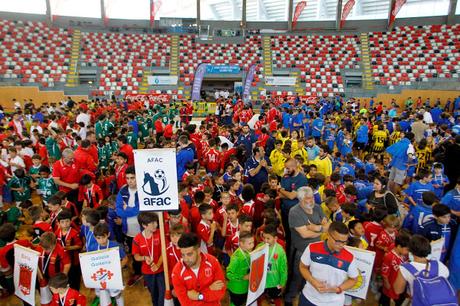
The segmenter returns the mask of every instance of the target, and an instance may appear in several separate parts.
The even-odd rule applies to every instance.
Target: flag
[[[197,68],[195,72],[194,78],[194,82],[192,88],[192,101],[197,101],[201,99],[201,87],[204,76],[206,72],[207,64],[201,63]]]
[[[158,12],[162,4],[162,2],[161,0],[157,0],[155,3],[155,0],[150,0],[150,27],[152,27],[154,26],[155,18],[156,13]]]
[[[37,276],[38,262],[40,254],[37,252],[28,248],[23,247],[15,243],[14,248],[14,281],[15,295],[27,303],[33,305],[35,304],[35,288]]]
[[[267,274],[267,268],[269,259],[268,255],[269,251],[269,247],[267,243],[264,246],[257,249],[250,254],[251,263],[250,266],[248,295],[247,297],[246,306],[250,305],[256,301],[263,293],[265,289],[266,280]]]
[[[355,4],[355,0],[350,0],[344,5],[343,10],[341,15],[340,30],[344,25],[346,20],[352,9]]]
[[[249,91],[250,91],[251,86],[254,76],[256,68],[256,65],[254,64],[249,67],[244,84],[243,95],[243,101],[246,102],[249,100],[250,95]]]
[[[306,1],[300,1],[296,6],[293,18],[292,25],[292,29],[295,29],[297,22],[300,16],[307,4]]]
[[[389,27],[391,28],[393,25],[395,21],[397,15],[402,7],[406,2],[408,0],[396,0],[391,10],[391,12],[389,20]]]

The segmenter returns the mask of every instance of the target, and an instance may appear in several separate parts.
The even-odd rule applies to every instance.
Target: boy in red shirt
[[[84,175],[83,175],[80,181],[80,185],[84,187],[82,188],[83,198],[83,205],[84,209],[85,207],[96,208],[102,205],[102,201],[104,198],[102,190],[98,185],[94,184],[92,179],[90,175],[86,174]]]
[[[197,227],[196,232],[198,236],[201,240],[201,250],[203,253],[207,253],[214,254],[214,236],[218,225],[217,222],[213,221],[213,209],[211,205],[207,204],[201,204],[199,207],[199,211],[201,216],[201,220]]]
[[[73,289],[69,287],[69,278],[63,273],[59,273],[51,278],[49,282],[49,287],[53,295],[51,300],[50,306],[86,306],[86,297],[77,290]]]
[[[17,244],[25,247],[32,248],[32,244],[27,240],[16,240],[16,229],[13,224],[9,223],[4,223],[0,228],[0,239],[7,243],[2,247],[0,249],[0,272],[2,273],[5,280],[5,288],[9,294],[13,294],[15,290],[13,280],[14,254],[14,245]]]
[[[157,214],[152,212],[141,212],[137,218],[139,223],[143,229],[143,231],[134,237],[132,245],[132,253],[136,261],[142,262],[141,271],[144,276],[145,283],[150,293],[153,305],[163,305],[164,301],[165,284],[163,270],[163,259],[161,253],[162,248],[158,224],[159,220]]]
[[[64,249],[68,254],[70,258],[72,265],[69,271],[69,279],[70,287],[76,290],[80,290],[81,271],[80,273],[78,252],[82,247],[82,242],[77,231],[73,228],[71,226],[72,213],[67,209],[63,209],[57,217],[59,228],[55,232],[57,239],[58,244],[61,244]]]
[[[251,217],[244,214],[241,214],[238,218],[238,231],[236,232],[231,236],[229,238],[226,242],[226,250],[228,255],[231,256],[236,249],[238,249],[239,245],[239,233],[242,232],[252,232],[253,226],[253,222]]]
[[[194,199],[194,203],[191,208],[190,211],[190,219],[192,231],[197,232],[197,227],[201,220],[201,215],[199,210],[199,206],[203,204],[205,198],[205,194],[201,191],[196,191],[193,198]]]
[[[166,250],[168,267],[168,275],[170,283],[172,287],[172,272],[176,264],[181,261],[182,255],[178,246],[178,241],[184,232],[184,228],[182,224],[176,224],[170,228],[170,241],[168,245]],[[171,287],[173,297],[174,305],[180,306],[180,304],[175,293],[174,288]]]
[[[380,209],[376,208],[378,209],[374,209],[371,211],[371,215],[372,221],[370,222],[364,222],[365,236],[367,242],[369,243],[368,250],[372,251],[376,251],[375,245],[377,238],[382,230],[383,230],[383,226],[381,224],[382,220],[387,216],[387,211],[384,209]]]
[[[400,219],[394,215],[389,215],[384,218],[383,223],[384,228],[380,233],[377,238],[375,244],[376,250],[376,254],[374,266],[374,270],[380,273],[381,266],[383,259],[384,255],[389,252],[394,248],[394,244],[397,233],[397,229],[400,225]]]
[[[217,201],[212,198],[213,194],[213,188],[212,188],[209,186],[205,186],[203,190],[205,194],[205,198],[204,203],[211,205],[211,208],[212,206],[214,212],[218,209],[219,205]]]
[[[115,176],[117,184],[117,190],[119,190],[127,183],[126,178],[126,170],[128,167],[128,156],[123,152],[119,152],[115,157],[115,163],[116,161],[115,170]]]
[[[386,253],[383,259],[381,269],[381,273],[383,281],[383,285],[381,295],[379,301],[379,305],[386,306],[390,306],[392,299],[396,306],[402,305],[406,298],[404,294],[399,295],[394,291],[393,286],[399,273],[399,269],[400,265],[408,260],[409,248],[410,236],[401,234],[396,237],[394,242],[395,246],[391,251]]]
[[[209,141],[209,143],[210,149],[205,152],[204,155],[204,164],[208,173],[215,174],[219,172],[221,164],[221,154],[216,148],[216,140],[212,137]]]
[[[52,232],[44,232],[40,238],[40,244],[35,248],[40,254],[38,262],[38,272],[37,274],[41,293],[44,292],[49,291],[48,280],[59,273],[63,273],[67,275],[71,266],[71,263],[68,254],[61,245],[57,243],[56,235]],[[51,301],[41,300],[42,305],[49,304]],[[40,297],[44,298],[45,294]]]
[[[43,220],[46,214],[41,206],[31,206],[28,210],[28,212],[33,222],[34,239],[35,238],[39,238],[43,233],[48,232],[52,232],[53,230],[50,224],[44,221]]]
[[[254,217],[255,209],[255,203],[253,199],[255,197],[255,193],[254,188],[251,184],[247,184],[243,186],[242,193],[242,197],[245,202],[242,207],[240,211],[240,214],[245,214],[251,217],[252,218]]]

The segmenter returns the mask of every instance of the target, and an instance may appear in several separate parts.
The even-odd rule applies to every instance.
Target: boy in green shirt
[[[48,201],[58,190],[53,178],[50,176],[51,172],[50,168],[48,166],[42,165],[39,170],[40,177],[37,181],[37,193],[40,194],[41,198],[45,205],[47,205]]]
[[[231,305],[245,305],[246,301],[249,284],[250,258],[250,253],[254,247],[254,237],[251,232],[241,232],[239,235],[239,248],[232,254],[229,265],[226,270],[226,274],[228,281],[227,287],[229,292]]]
[[[8,183],[8,186],[12,192],[13,199],[18,207],[22,202],[31,199],[31,177],[25,174],[25,170],[20,168],[15,170],[13,176]]]
[[[132,125],[131,125],[128,127],[129,131],[127,135],[127,143],[131,145],[133,149],[137,149],[138,147],[138,136],[134,131],[134,129]]]
[[[269,245],[269,257],[267,277],[266,278],[265,295],[274,301],[275,306],[282,306],[282,299],[281,297],[286,285],[287,279],[287,259],[286,254],[282,246],[277,243],[277,224],[267,224],[264,229],[263,234],[263,241]],[[263,244],[262,242],[259,246]]]
[[[31,166],[29,170],[29,174],[34,181],[38,179],[40,177],[39,170],[41,166],[41,156],[37,154],[34,154],[32,157],[32,161],[33,165]]]

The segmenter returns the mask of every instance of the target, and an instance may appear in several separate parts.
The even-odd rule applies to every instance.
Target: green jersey
[[[249,280],[243,278],[249,273],[250,267],[250,255],[249,253],[238,248],[232,255],[230,261],[228,268],[227,266],[226,275],[228,280],[227,287],[230,292],[237,294],[244,294],[248,292]]]
[[[279,286],[284,287],[286,286],[287,278],[287,259],[286,254],[283,248],[280,244],[276,243],[271,247],[269,249],[269,258],[267,275],[266,282],[266,288],[274,288]],[[259,244],[261,247],[264,243]]]
[[[50,197],[57,193],[58,189],[55,183],[53,178],[49,177],[51,178],[39,178],[38,181],[38,185],[37,189],[41,196],[45,201],[48,201]]]
[[[58,160],[61,158],[61,152],[58,144],[56,140],[52,137],[48,137],[45,142],[46,147],[48,152],[49,157],[51,157],[57,161]]]
[[[129,144],[134,148],[132,149],[137,149],[138,137],[134,132],[129,132],[127,135],[127,140],[128,144]]]
[[[149,136],[150,134],[151,127],[148,121],[144,121],[139,123],[139,128],[141,135],[142,138],[145,138]]]
[[[13,206],[8,209],[8,210],[0,212],[1,219],[8,223],[10,223],[16,226],[20,224],[19,219],[20,218],[22,214],[20,210],[20,209],[15,206]],[[0,246],[1,248],[1,243]]]
[[[12,191],[12,193],[14,201],[18,202],[22,202],[31,199],[31,187],[30,189],[31,177],[29,176],[24,176],[23,178],[19,178],[15,176],[13,176],[8,183],[8,187],[11,189],[12,188],[21,188],[24,190],[22,191]]]
[[[100,169],[105,168],[107,168],[108,164],[107,150],[105,145],[103,146],[98,146],[98,156],[99,162],[98,166]]]
[[[41,166],[41,165],[37,166],[31,166],[29,170],[29,174],[30,176],[37,175],[39,174],[39,170]]]

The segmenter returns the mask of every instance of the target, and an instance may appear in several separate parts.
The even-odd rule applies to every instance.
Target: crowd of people
[[[394,101],[387,106],[373,98],[367,103],[354,99],[345,101],[342,97],[320,98],[313,105],[296,97],[266,98],[257,110],[237,96],[219,96],[215,112],[195,125],[192,103],[179,101],[162,104],[118,99],[48,103],[38,106],[31,101],[22,104],[15,100],[15,109],[0,111],[0,284],[3,297],[13,294],[14,244],[40,252],[38,280],[40,292],[51,291],[52,295],[41,294],[41,305],[124,305],[123,290],[96,290],[96,301],[88,301],[79,291],[82,285],[78,253],[118,247],[122,266],[131,271],[125,290],[141,281],[150,294],[153,306],[163,305],[167,294],[165,283],[169,281],[175,305],[218,305],[228,297],[231,305],[245,305],[249,286],[250,252],[263,245],[270,247],[265,291],[258,301],[278,305],[349,305],[366,303],[346,293],[359,285],[360,272],[350,247],[376,252],[370,286],[372,305],[402,305],[405,300],[412,300],[413,305],[456,305],[460,282],[460,238],[457,221],[460,216],[460,124],[460,96],[444,101],[416,100]],[[163,212],[166,245],[162,244],[157,213],[139,211],[136,176],[133,150],[145,148],[176,148],[179,210]],[[444,241],[439,255],[432,254],[431,242]],[[166,249],[166,259],[162,255],[162,248]]]

